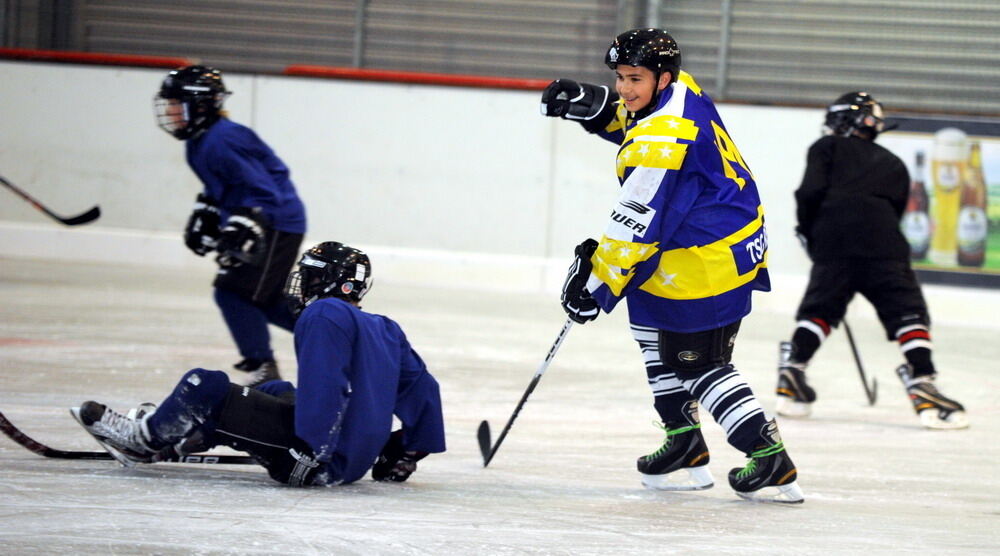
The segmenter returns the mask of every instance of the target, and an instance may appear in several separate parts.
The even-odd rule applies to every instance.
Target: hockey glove
[[[203,194],[198,194],[191,214],[185,227],[184,234],[185,245],[197,255],[203,256],[214,249],[220,233],[220,215],[217,200]]]
[[[570,319],[577,323],[583,324],[597,318],[600,311],[599,306],[586,288],[592,269],[591,259],[599,243],[592,239],[587,239],[575,248],[575,258],[568,270],[561,297],[561,304]]]
[[[417,462],[427,456],[428,452],[406,451],[403,446],[403,433],[401,429],[393,432],[372,468],[372,478],[377,481],[405,482],[417,468]]]
[[[221,231],[216,248],[219,253],[216,259],[219,265],[223,267],[234,267],[245,263],[254,266],[260,265],[263,261],[266,250],[265,230],[268,226],[266,219],[259,207],[236,209],[229,218]]]
[[[557,79],[548,85],[543,91],[541,101],[541,111],[542,115],[578,121],[590,132],[594,132],[604,128],[613,119],[615,111],[614,103],[618,100],[618,95],[610,91],[608,87],[576,82],[568,79]]]

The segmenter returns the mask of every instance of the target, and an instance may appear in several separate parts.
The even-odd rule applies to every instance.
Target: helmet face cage
[[[832,104],[828,106],[824,126],[824,132],[829,135],[848,136],[860,131],[870,134],[873,139],[884,130],[884,114],[882,105],[866,92],[852,92],[841,96]]]
[[[357,303],[361,301],[371,286],[372,280],[370,259],[363,252],[336,242],[324,242],[312,248],[303,254],[296,269],[290,274],[285,289],[285,294],[296,314],[317,299],[328,297],[338,297]]]
[[[211,126],[220,117],[219,113],[226,98],[231,92],[226,90],[222,80],[221,71],[203,66],[188,66],[169,73],[162,83],[160,91],[154,96],[154,109],[159,127],[179,139],[189,139]]]

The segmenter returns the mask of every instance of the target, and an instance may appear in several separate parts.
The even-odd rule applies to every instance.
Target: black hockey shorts
[[[681,380],[688,380],[727,364],[731,361],[736,338],[740,327],[741,320],[719,328],[691,333],[675,332],[660,330],[658,336],[658,347],[662,363],[667,368],[674,371]]]
[[[251,388],[232,384],[219,419],[214,438],[216,442],[250,454],[261,465],[266,468],[271,478],[286,485],[294,477],[304,485],[311,484],[318,468],[309,470],[305,476],[298,460],[288,450],[293,449],[300,453],[312,456],[312,451],[306,442],[296,436],[294,430],[294,399],[292,395],[276,397]]]
[[[266,257],[261,265],[240,264],[236,266],[220,267],[213,283],[214,287],[236,293],[259,307],[267,307],[280,298],[291,269],[297,261],[303,238],[303,234],[294,234],[268,229],[265,234]]]
[[[857,292],[863,295],[874,307],[890,341],[896,340],[895,332],[903,326],[914,324],[930,325],[930,318],[920,286],[908,262],[859,259],[848,259],[840,261],[820,262],[813,264],[807,289],[798,309],[796,320],[819,318],[834,328],[843,320],[848,304]]]

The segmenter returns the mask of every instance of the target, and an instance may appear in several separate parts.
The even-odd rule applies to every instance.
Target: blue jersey
[[[337,298],[325,298],[312,303],[302,313],[295,326],[294,337],[298,366],[298,386],[295,405],[295,431],[297,436],[308,443],[319,461],[326,463],[330,482],[349,483],[362,478],[371,467],[389,438],[394,414],[402,423],[405,450],[433,453],[445,451],[444,425],[438,384],[407,340],[398,324],[384,316],[367,313]]]
[[[186,142],[186,154],[189,165],[203,183],[205,194],[219,201],[223,219],[227,218],[233,210],[243,207],[260,207],[274,229],[287,233],[304,234],[306,229],[305,209],[289,177],[289,169],[251,129],[225,118],[221,118],[200,135]]]
[[[627,297],[631,323],[677,332],[695,332],[717,328],[739,320],[749,313],[751,291],[770,289],[767,267],[767,241],[763,210],[753,176],[726,130],[712,101],[686,72],[680,72],[679,79],[661,93],[656,109],[644,119],[633,121],[620,103],[615,119],[598,135],[621,146],[617,158],[617,173],[622,190],[592,261],[593,271],[587,286],[604,310],[610,312],[622,298]]]

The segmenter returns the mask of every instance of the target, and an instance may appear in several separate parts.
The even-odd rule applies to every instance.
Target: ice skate
[[[797,483],[797,469],[785,449],[778,433],[776,422],[772,419],[767,424],[762,432],[764,442],[748,455],[749,460],[743,468],[733,468],[729,473],[729,483],[739,496],[750,501],[776,503],[802,503],[804,499],[803,493]]]
[[[709,453],[700,429],[700,423],[669,423],[662,425],[655,424],[664,430],[666,437],[662,446],[653,453],[637,458],[637,468],[642,476],[642,484],[649,489],[678,491],[689,490],[702,490],[710,488],[714,485],[714,480],[708,466],[710,459]]]
[[[923,426],[930,429],[943,430],[968,428],[969,424],[962,404],[943,395],[937,389],[933,375],[914,377],[910,365],[903,363],[896,371],[903,383]]]
[[[234,369],[248,373],[248,376],[242,385],[253,388],[271,380],[281,380],[281,378],[275,360],[263,360],[247,358],[234,365]]]
[[[105,450],[124,466],[132,467],[139,463],[151,463],[155,450],[149,447],[143,421],[132,419],[94,401],[86,401],[79,407],[69,409],[72,415],[88,433],[90,433]]]
[[[805,374],[801,364],[795,364],[791,362],[793,347],[792,342],[781,342],[779,349],[779,360],[778,381],[776,389],[777,399],[776,411],[779,415],[796,418],[808,417],[811,413],[811,405],[816,399],[815,391],[807,384]]]

